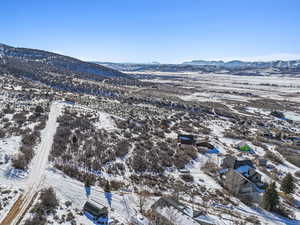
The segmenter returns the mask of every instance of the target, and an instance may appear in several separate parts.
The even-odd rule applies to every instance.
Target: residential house
[[[248,159],[242,160],[236,160],[238,159],[234,156],[229,155],[227,156],[226,156],[221,165],[221,168],[224,169],[236,169],[242,166],[247,165],[251,167],[255,167],[254,166],[252,161]]]
[[[84,212],[86,216],[90,219],[94,221],[97,221],[97,224],[104,224],[104,225],[108,224],[108,211],[107,207],[103,206],[100,205],[93,201],[87,201],[84,206],[83,209]]]
[[[267,165],[267,160],[263,158],[257,158],[256,160],[256,164],[257,166],[266,167]]]
[[[259,188],[263,188],[265,184],[261,180],[261,175],[255,169],[251,160],[238,160],[232,156],[227,156],[224,160],[221,166],[222,170],[220,171],[220,175],[221,181],[224,187],[230,191],[234,195],[240,197],[246,197],[251,199],[256,202],[260,202],[260,192],[263,191]]]
[[[191,225],[211,225],[215,224],[210,218],[204,215],[205,214],[199,211],[196,211],[172,198],[168,198],[162,197],[156,202],[151,206],[153,216],[154,216],[153,220],[155,221],[155,224],[166,225],[188,224]]]
[[[195,141],[194,136],[192,135],[178,134],[178,142],[181,144],[190,145],[194,145]]]
[[[196,143],[196,146],[199,147],[204,147],[210,149],[214,149],[215,147],[211,144],[208,142],[200,142]]]
[[[249,198],[255,202],[259,202],[260,201],[260,197],[258,189],[255,183],[254,183],[246,176],[238,171],[231,169],[225,174],[225,177],[223,177],[223,183],[224,187],[230,191],[235,196],[243,198],[244,197]],[[246,172],[248,168],[242,168],[245,170],[245,173],[249,173],[247,172]],[[257,178],[255,175],[255,179],[259,180],[259,179],[258,175]]]

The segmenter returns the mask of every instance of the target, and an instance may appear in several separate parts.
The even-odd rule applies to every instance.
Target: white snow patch
[[[112,118],[112,115],[109,114],[104,112],[100,112],[99,115],[99,121],[95,124],[97,128],[101,129],[112,130],[116,129],[116,126]]]

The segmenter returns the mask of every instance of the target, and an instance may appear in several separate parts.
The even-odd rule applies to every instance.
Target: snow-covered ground
[[[82,210],[84,205],[86,201],[91,200],[97,202],[98,204],[109,208],[109,218],[116,220],[116,219],[121,222],[127,224],[130,222],[132,217],[136,218],[139,215],[137,206],[136,197],[133,193],[112,192],[112,202],[111,209],[106,198],[104,194],[104,190],[101,188],[96,186],[92,186],[91,195],[87,197],[84,185],[83,183],[66,176],[61,172],[55,169],[48,169],[46,173],[45,181],[44,186],[49,186],[53,187],[56,192],[61,199],[71,201],[74,207]],[[84,224],[94,224],[86,218],[85,219],[81,218],[87,222]],[[148,201],[153,202],[153,199],[148,199]]]
[[[24,181],[24,187],[25,189],[21,207],[17,212],[13,220],[9,222],[12,225],[17,224],[18,221],[28,209],[28,207],[31,203],[36,195],[36,193],[40,190],[42,181],[43,183],[45,169],[47,168],[48,163],[48,159],[51,148],[52,147],[53,137],[56,132],[57,124],[56,120],[59,115],[61,110],[61,106],[57,103],[53,103],[51,107],[48,120],[45,128],[42,132],[41,138],[41,142],[36,150],[36,154],[31,163],[29,171],[29,175]]]
[[[0,199],[0,221],[5,217],[13,205],[20,195],[20,189],[15,185],[2,184],[2,182],[0,182],[1,183],[0,188],[0,194],[1,192]]]
[[[96,129],[102,129],[111,132],[121,133],[114,121],[115,115],[110,114],[109,110],[101,111],[101,107],[90,108],[77,103],[72,105],[61,102],[52,104],[46,126],[41,135],[41,142],[35,150],[36,154],[30,166],[27,177],[23,179],[17,179],[6,176],[6,172],[11,166],[10,164],[0,165],[0,183],[5,183],[8,189],[13,189],[13,185],[24,190],[25,199],[20,211],[11,225],[24,213],[37,192],[44,187],[53,187],[61,203],[68,201],[72,202],[72,210],[65,207],[58,209],[58,216],[65,214],[69,210],[81,212],[84,204],[88,200],[96,201],[100,205],[110,208],[108,217],[119,221],[124,224],[129,224],[132,217],[139,217],[138,201],[139,195],[132,191],[135,187],[130,179],[130,175],[140,175],[132,171],[125,162],[129,161],[135,146],[133,144],[125,157],[116,157],[115,162],[125,164],[124,175],[113,175],[101,170],[101,176],[108,180],[123,181],[126,186],[130,186],[127,191],[113,191],[112,204],[111,209],[101,187],[93,186],[91,196],[87,197],[83,183],[69,177],[48,163],[48,158],[51,148],[54,134],[58,125],[56,120],[65,107],[81,113],[90,113],[98,119],[94,125]],[[248,101],[263,98],[269,98],[299,102],[299,90],[300,84],[299,79],[282,79],[282,77],[259,77],[219,75],[214,74],[183,73],[179,75],[186,80],[185,88],[189,94],[176,96],[185,101],[192,101],[222,103],[227,106],[226,109],[240,116],[248,116],[252,114],[253,118],[267,118],[279,121],[275,118],[270,118],[270,110],[249,107],[240,111],[229,101],[245,103]],[[246,143],[254,150],[254,154],[241,154],[235,147],[240,140],[224,137],[224,131],[232,127],[232,122],[225,117],[218,117],[216,113],[209,120],[200,122],[204,127],[210,129],[211,133],[206,135],[210,143],[218,149],[219,153],[215,154],[199,154],[184,167],[195,180],[188,185],[202,186],[213,193],[218,190],[223,190],[216,177],[212,177],[201,168],[209,159],[219,165],[226,154],[234,154],[240,159],[249,158],[253,161],[257,157],[264,157],[265,151],[262,147],[256,146],[247,140]],[[274,225],[287,224],[295,225],[299,224],[300,216],[299,210],[293,208],[297,220],[291,221],[262,210],[248,207],[236,198],[230,195],[231,200],[236,204],[229,205],[215,204],[213,200],[208,200],[208,213],[207,218],[217,224],[232,224],[231,215],[224,213],[217,215],[217,208],[225,208],[241,215],[243,219],[252,215],[257,217],[264,224]],[[0,152],[11,155],[17,153],[20,147],[21,137],[14,136],[0,140]],[[295,173],[299,168],[287,162],[282,165],[277,165],[269,161],[268,164],[275,167],[283,174],[289,172]],[[180,180],[182,173],[173,167],[162,174]],[[95,224],[79,212],[76,216],[76,221],[85,225]],[[286,110],[283,111],[288,119],[299,121],[300,117],[299,113]],[[1,214],[3,218],[20,194],[19,190]],[[179,131],[175,129],[164,133],[165,137],[175,140]],[[154,82],[184,84],[182,80],[175,80],[169,79],[161,80],[154,80]],[[256,170],[262,175],[263,181],[271,182],[271,177],[260,168]],[[132,107],[159,109],[159,107],[141,103]],[[148,197],[147,202],[147,208],[156,201],[160,197]],[[271,152],[275,153],[275,144],[268,144],[267,146]],[[103,170],[114,163],[110,162],[102,166]],[[177,224],[192,224],[188,220]],[[6,115],[5,119],[12,120],[12,115]],[[295,199],[300,202],[299,194],[295,194]],[[251,133],[256,133],[258,129],[250,129]],[[163,194],[170,194],[172,190],[163,192]],[[51,217],[54,225],[59,225]],[[27,126],[33,129],[34,123]],[[195,200],[202,201],[198,195]],[[135,138],[139,136],[133,133],[132,137]],[[15,89],[21,91],[20,86]],[[115,104],[122,104],[117,100]],[[6,97],[1,96],[4,102]],[[136,93],[143,90],[137,89]],[[180,116],[183,121],[184,116]],[[188,112],[185,116],[189,117]]]
[[[110,114],[104,112],[100,112],[99,115],[99,120],[96,125],[96,126],[98,129],[102,129],[111,130],[116,129],[116,127],[113,120],[112,119]]]
[[[300,79],[298,78],[275,76],[237,76],[225,74],[215,74],[211,73],[207,74],[200,74],[197,72],[154,72],[148,71],[144,74],[150,74],[164,76],[164,79],[151,79],[151,82],[180,84],[179,85],[197,88],[199,91],[190,95],[178,96],[184,100],[191,101],[216,101],[229,100],[246,101],[256,99],[255,95],[264,98],[273,98],[273,99],[294,101],[300,103],[299,88],[300,90]],[[249,93],[255,96],[246,96],[226,93],[218,94],[222,91],[243,93]],[[181,77],[181,80],[173,79],[173,76]]]

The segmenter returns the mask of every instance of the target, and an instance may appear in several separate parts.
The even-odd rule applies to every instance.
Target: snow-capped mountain
[[[272,67],[277,68],[300,68],[300,60],[282,61],[284,60],[270,61],[266,62],[256,61],[251,62],[236,60],[226,62],[222,61],[212,61],[198,60],[194,60],[189,62],[186,62],[182,63],[186,65],[205,66],[215,66],[221,68],[230,68],[228,69],[234,68],[238,69],[245,68],[251,68],[255,69],[270,68]]]
[[[281,75],[297,77],[300,76],[300,60],[282,61],[282,60],[266,62],[249,62],[236,60],[227,62],[221,61],[216,61],[194,60],[195,61],[186,62],[179,64],[154,64],[132,63],[122,63],[100,62],[94,62],[94,63],[108,67],[114,69],[122,71],[137,71],[135,72],[144,71],[150,71],[173,72],[189,72],[212,73],[216,73],[236,75],[262,76],[275,75]]]

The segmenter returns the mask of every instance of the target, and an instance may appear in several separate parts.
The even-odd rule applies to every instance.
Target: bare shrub
[[[118,191],[123,185],[124,187],[124,183],[116,180],[111,180],[110,183],[110,187],[112,191]]]
[[[119,142],[116,147],[116,156],[119,157],[124,157],[128,152],[130,148],[130,145],[128,141],[127,140],[123,140]]]
[[[43,107],[38,105],[37,107],[36,105],[35,112],[35,113],[40,114],[44,112],[44,111]]]
[[[284,205],[281,205],[275,209],[275,212],[282,216],[293,220],[295,219],[295,215],[293,210],[283,206]]]
[[[193,182],[194,180],[193,176],[189,174],[182,174],[184,175],[180,175],[181,179],[182,179],[186,182]]]
[[[28,146],[32,146],[34,145],[36,140],[37,140],[37,136],[34,135],[34,134],[31,134],[23,136],[22,141],[23,144]]]
[[[180,169],[184,168],[186,164],[188,164],[191,159],[189,156],[183,153],[180,153],[178,150],[174,157],[175,158],[174,163],[175,166],[179,169]]]
[[[31,218],[26,220],[24,224],[25,225],[46,225],[47,221],[47,219],[43,216],[36,215]]]
[[[218,167],[216,163],[211,159],[209,159],[209,161],[208,159],[202,167],[202,169],[208,172],[215,173],[218,171]]]
[[[132,168],[137,172],[145,172],[147,168],[147,163],[145,159],[140,155],[135,154],[132,160]]]
[[[26,120],[26,114],[23,112],[19,113],[17,113],[13,116],[13,120],[17,123],[19,124],[23,124]]]
[[[283,164],[283,162],[281,158],[279,157],[274,153],[268,150],[266,150],[265,153],[264,158],[268,159],[273,162],[277,164]]]
[[[46,126],[46,121],[42,120],[44,121],[42,121],[34,127],[34,130],[41,130],[45,128]]]
[[[53,188],[49,187],[51,188],[44,189],[41,191],[40,198],[41,203],[43,207],[47,210],[53,210],[58,207],[59,203],[55,193],[53,189]]]
[[[24,154],[18,154],[12,161],[12,166],[17,169],[26,170],[28,167],[28,163],[29,163]]]
[[[27,161],[29,162],[33,157],[34,155],[34,151],[32,147],[30,146],[23,145],[20,149],[21,152],[23,153],[26,160]]]
[[[11,109],[9,105],[6,105],[6,108],[3,109],[3,113],[6,114],[11,114],[15,113],[15,111],[12,107]]]
[[[261,224],[260,220],[255,216],[251,215],[253,216],[249,216],[245,218],[245,222],[246,221],[252,224],[259,225]]]
[[[3,130],[0,130],[0,138],[3,138],[7,135],[6,134],[5,130],[1,129]]]

